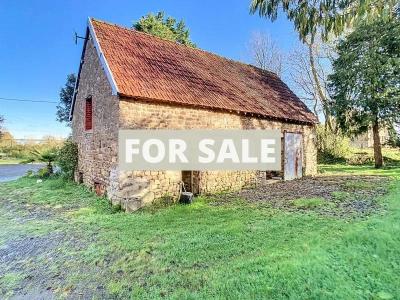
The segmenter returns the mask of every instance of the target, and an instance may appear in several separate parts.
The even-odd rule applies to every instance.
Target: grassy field
[[[354,165],[358,166],[363,165],[369,166],[374,164],[374,155],[373,148],[356,148],[350,147],[347,154],[344,155],[344,157],[327,157],[320,153],[319,154],[319,163],[324,164],[322,163],[334,164],[334,163],[350,165]],[[385,165],[387,165],[400,167],[400,152],[398,148],[382,147],[382,153]]]
[[[373,149],[371,148],[360,149],[356,148],[352,148],[346,159],[348,163],[353,164],[363,164],[372,165],[374,161],[374,156]],[[385,163],[389,165],[396,166],[400,166],[400,153],[399,149],[391,148],[382,148],[382,153]]]
[[[246,203],[238,199],[222,205],[213,205],[208,198],[199,198],[190,206],[177,205],[161,208],[149,208],[134,214],[125,214],[111,208],[106,200],[95,196],[83,187],[57,179],[50,179],[38,184],[35,179],[24,179],[0,185],[0,298],[15,296],[50,296],[78,298],[106,298],[239,299],[247,298],[258,299],[400,299],[400,168],[376,170],[366,166],[323,165],[319,167],[322,175],[354,174],[390,176],[393,180],[388,183],[390,192],[378,200],[383,208],[373,215],[361,218],[339,218],[321,215],[312,210],[288,211],[254,203]],[[308,205],[307,199],[300,199],[296,205]],[[314,206],[321,200],[311,199]],[[360,184],[359,188],[368,188]]]
[[[23,161],[22,159],[12,158],[8,158],[6,159],[0,159],[0,165],[3,164],[18,164],[22,162]]]

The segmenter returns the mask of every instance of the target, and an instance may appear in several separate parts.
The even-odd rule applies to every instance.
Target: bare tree
[[[268,34],[260,32],[254,32],[249,43],[249,50],[253,64],[262,69],[274,72],[280,77],[286,79],[298,95],[307,105],[311,107],[317,116],[323,114],[326,126],[332,130],[332,120],[330,110],[331,99],[328,90],[328,82],[327,78],[331,71],[332,62],[335,55],[334,48],[332,42],[323,42],[321,36],[315,36],[314,39],[307,39],[301,43],[299,42],[288,55],[284,55],[283,51],[279,48],[276,42]]]
[[[261,32],[254,32],[250,40],[248,47],[252,62],[254,65],[264,70],[270,71],[276,74],[281,78],[283,71],[283,53],[271,36],[265,33]]]
[[[292,82],[294,88],[297,92],[300,98],[312,107],[315,114],[317,115],[322,112],[324,116],[326,125],[332,130],[332,123],[330,111],[330,105],[331,99],[328,92],[328,82],[327,77],[331,70],[331,63],[334,56],[333,48],[330,44],[322,43],[320,39],[314,39],[314,42],[306,41],[302,44],[299,43],[291,52],[287,59],[289,77]]]

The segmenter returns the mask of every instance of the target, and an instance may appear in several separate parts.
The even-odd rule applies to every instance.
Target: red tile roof
[[[278,119],[296,122],[315,123],[317,118],[296,95],[274,74],[249,65],[230,60],[205,51],[184,46],[143,33],[92,19],[91,22],[99,44],[115,81],[119,95],[127,97],[148,99],[154,101],[165,101],[179,104],[196,106],[242,113],[248,113]]]

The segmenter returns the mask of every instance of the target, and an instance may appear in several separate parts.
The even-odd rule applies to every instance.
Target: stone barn
[[[181,181],[195,194],[220,192],[226,190],[236,190],[261,183],[272,176],[281,176],[286,180],[316,173],[316,138],[315,131],[316,117],[296,95],[273,73],[201,50],[192,48],[136,31],[93,19],[89,19],[78,74],[70,117],[72,121],[73,139],[79,146],[79,158],[76,180],[90,186],[99,194],[106,194],[113,204],[121,205],[126,211],[133,211],[159,198],[167,196],[176,198],[179,194]],[[203,171],[189,170],[181,172],[164,170],[123,172],[118,170],[118,133],[120,129],[280,129],[282,133],[282,171],[273,173],[266,170],[242,171]]]

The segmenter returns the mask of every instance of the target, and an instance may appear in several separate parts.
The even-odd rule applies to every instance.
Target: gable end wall
[[[98,183],[102,192],[104,192],[106,187],[110,184],[110,170],[114,168],[117,164],[117,146],[118,130],[119,100],[118,96],[112,96],[112,90],[101,64],[93,42],[90,37],[87,43],[84,55],[84,62],[81,69],[79,85],[73,114],[72,125],[72,135],[73,139],[78,145],[79,151],[77,177],[82,174],[83,183],[91,187]],[[87,132],[84,127],[85,111],[85,101],[88,96],[92,96],[93,114],[93,129]]]

